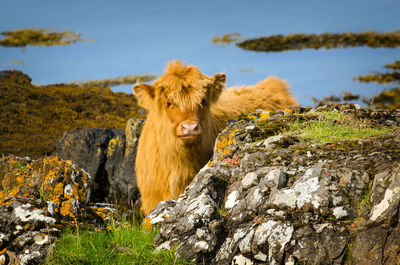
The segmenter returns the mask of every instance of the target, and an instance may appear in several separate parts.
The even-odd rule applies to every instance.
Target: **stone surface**
[[[97,227],[110,217],[115,208],[111,205],[101,204],[89,205],[92,183],[92,178],[88,173],[71,162],[62,160],[57,157],[49,157],[33,160],[27,158],[5,157],[0,159],[0,261],[4,260],[3,264],[41,264],[59,235],[62,229],[68,226],[81,225],[84,220],[85,225],[93,225]]]
[[[317,109],[295,108],[273,113],[259,112],[242,117],[238,122],[230,121],[217,140],[212,159],[197,175],[178,200],[160,204],[148,216],[148,223],[160,226],[160,233],[154,242],[162,248],[170,249],[175,245],[177,254],[195,259],[198,264],[398,264],[400,260],[399,206],[400,196],[399,180],[400,164],[400,128],[382,135],[361,139],[322,144],[316,144],[296,136],[285,135],[280,132],[290,121],[302,119],[308,120],[319,119],[320,111],[340,111],[353,117],[356,121],[368,123],[372,126],[400,125],[400,111],[366,110],[350,104],[343,104],[330,107],[321,107]]]
[[[141,128],[143,124],[143,120],[131,118],[127,123],[125,134],[122,130],[102,129],[98,128],[67,131],[61,139],[57,142],[55,154],[66,160],[71,160],[80,167],[86,170],[94,177],[93,185],[93,193],[92,200],[101,202],[106,199],[121,206],[132,208],[137,202],[140,195],[136,185],[136,180],[134,167],[136,158],[136,150]]]

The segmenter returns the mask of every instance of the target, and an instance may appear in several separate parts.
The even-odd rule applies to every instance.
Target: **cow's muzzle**
[[[185,121],[181,123],[180,124],[178,128],[178,136],[181,137],[185,138],[188,137],[188,138],[192,137],[196,137],[200,135],[201,133],[201,127],[198,121]]]

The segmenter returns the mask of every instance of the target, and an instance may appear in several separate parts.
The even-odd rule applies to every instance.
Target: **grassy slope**
[[[371,136],[383,134],[398,128],[399,127],[392,127],[380,126],[376,124],[371,125],[360,121],[356,121],[351,115],[347,115],[343,113],[334,111],[328,111],[307,115],[320,115],[319,118],[312,120],[295,121],[289,124],[289,129],[283,132],[284,134],[301,136],[301,138],[313,141],[317,144],[321,144],[331,142],[335,142],[345,140],[350,140],[366,138]]]
[[[45,265],[66,264],[100,264],[98,265],[131,264],[194,264],[186,260],[176,258],[173,251],[163,251],[155,252],[155,246],[153,240],[158,231],[148,231],[137,225],[125,222],[124,225],[119,225],[111,224],[107,230],[99,231],[72,231],[70,230],[64,231],[48,259]]]
[[[42,86],[32,85],[29,77],[18,71],[2,71],[0,75],[0,154],[12,154],[20,156],[30,156],[34,158],[49,154],[54,150],[55,143],[63,134],[67,130],[78,128],[92,128],[96,127],[124,129],[128,119],[134,116],[144,116],[137,113],[137,103],[134,96],[123,93],[114,93],[108,88],[88,87],[90,88],[77,87],[61,84]]]

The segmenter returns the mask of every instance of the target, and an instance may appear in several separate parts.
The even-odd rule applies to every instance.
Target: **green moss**
[[[19,161],[17,161],[13,166],[13,168],[18,169],[19,173],[24,173],[26,170],[26,165],[22,163]]]
[[[351,259],[352,253],[352,249],[353,245],[352,243],[348,243],[347,246],[346,250],[343,257],[344,263],[344,264],[348,265],[346,264],[353,264],[352,257]]]
[[[275,120],[271,121],[267,120],[262,120],[257,123],[258,126],[262,132],[273,135],[277,132],[279,132],[283,130],[288,128],[287,122],[286,122],[282,119],[278,119],[280,120]]]
[[[264,165],[269,165],[272,161],[271,157],[270,156],[266,156],[265,158]]]
[[[371,203],[370,198],[372,190],[372,184],[368,185],[365,185],[363,189],[362,193],[358,199],[358,200],[356,203],[356,207],[358,214],[360,217],[365,214],[368,214],[370,211],[371,207]]]
[[[219,209],[218,207],[218,212],[221,216],[226,217],[229,211],[230,210],[226,208],[222,205]]]
[[[308,119],[298,120],[289,123],[289,128],[283,132],[285,134],[299,136],[304,139],[314,140],[317,144],[328,143],[334,143],[339,141],[366,138],[371,136],[383,134],[397,129],[399,127],[391,127],[377,126],[371,127],[367,124],[364,124],[358,121],[354,120],[352,116],[340,112],[332,111],[327,112],[324,112],[309,114],[309,116],[314,118],[309,120]]]

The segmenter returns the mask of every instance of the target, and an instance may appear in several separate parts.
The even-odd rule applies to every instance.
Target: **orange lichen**
[[[73,218],[72,219],[76,217],[75,199],[70,199],[66,201],[61,202],[60,213],[62,216]]]
[[[3,190],[0,191],[0,204],[4,205],[8,205],[17,199],[25,198],[40,199],[43,201],[51,201],[53,204],[54,212],[59,214],[68,220],[77,218],[80,213],[79,207],[86,203],[88,192],[90,176],[85,172],[77,168],[69,161],[64,161],[57,157],[47,157],[32,161],[19,158],[7,157],[0,160],[1,164],[8,170],[8,177],[13,180],[2,181],[1,183]],[[8,186],[3,185],[3,181],[9,183]],[[43,207],[42,210],[46,211],[48,207]]]
[[[260,115],[260,119],[268,119],[270,116],[269,112],[265,112]]]
[[[217,152],[221,153],[222,157],[231,154],[232,150],[230,147],[231,145],[236,144],[235,133],[233,130],[228,136],[222,135],[219,138],[217,142],[216,147]]]

